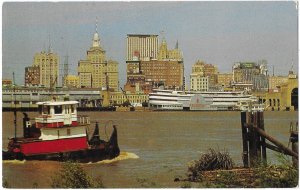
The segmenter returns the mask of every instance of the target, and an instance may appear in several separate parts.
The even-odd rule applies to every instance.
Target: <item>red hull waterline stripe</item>
[[[36,127],[39,128],[45,127],[50,128],[54,128],[63,127],[64,125],[64,123],[63,122],[47,123],[42,123],[36,122]],[[78,122],[76,121],[72,121],[72,124],[69,126],[78,126]]]
[[[76,138],[70,138],[53,140],[43,141],[39,141],[24,143],[21,144],[21,152],[25,155],[29,155],[44,154],[62,152],[74,151],[88,148],[87,141],[86,137],[80,137]]]

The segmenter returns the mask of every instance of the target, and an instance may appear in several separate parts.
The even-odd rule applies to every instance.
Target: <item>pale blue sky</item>
[[[59,54],[63,64],[65,54],[68,53],[69,57],[70,72],[76,75],[78,61],[86,58],[86,52],[91,45],[92,36],[95,31],[95,18],[98,17],[98,29],[102,46],[106,51],[106,56],[119,62],[119,69],[120,85],[123,86],[126,80],[126,34],[160,34],[161,30],[165,31],[165,35],[169,48],[174,48],[177,39],[184,56],[186,82],[189,83],[189,75],[191,71],[191,66],[199,59],[216,65],[221,72],[231,72],[231,68],[234,62],[243,61],[257,61],[264,58],[268,61],[270,73],[272,73],[272,67],[275,66],[275,74],[287,75],[293,58],[294,61],[294,71],[298,72],[298,34],[297,25],[298,14],[294,1],[271,2],[170,2],[66,2],[62,3],[46,2],[23,3],[19,2],[7,2],[2,5],[2,65],[3,69],[2,78],[12,78],[12,72],[15,71],[17,84],[24,84],[24,68],[32,64],[34,54],[43,50],[44,46],[48,47],[48,35],[50,34],[53,51]]]

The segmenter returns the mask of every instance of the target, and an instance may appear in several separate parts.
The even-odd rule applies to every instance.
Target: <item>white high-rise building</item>
[[[134,60],[139,59],[143,61],[147,61],[151,59],[157,59],[158,49],[158,44],[159,46],[158,39],[158,35],[153,35],[135,34],[128,34],[127,37],[127,61],[131,61]]]

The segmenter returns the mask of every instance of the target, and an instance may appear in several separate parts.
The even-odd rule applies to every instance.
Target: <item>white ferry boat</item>
[[[155,89],[152,91],[154,92],[149,94],[149,105],[150,109],[157,110],[183,110],[185,105],[185,107],[189,105],[190,100],[192,96],[193,95],[184,94],[177,91],[165,90],[161,90]]]
[[[253,102],[253,103],[257,102],[257,97],[247,94],[246,95],[243,91],[225,92],[189,92],[166,90],[154,89],[153,92],[149,94],[149,105],[151,109],[158,110],[241,110],[240,105],[243,105],[243,102]]]

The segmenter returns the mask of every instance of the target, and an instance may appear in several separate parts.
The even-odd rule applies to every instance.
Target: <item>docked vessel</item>
[[[156,110],[241,110],[245,108],[240,106],[246,102],[253,102],[253,103],[257,102],[257,98],[251,95],[236,91],[230,92],[189,92],[166,90],[156,89],[152,91],[154,92],[149,94],[149,105],[151,109]]]
[[[88,131],[91,125],[89,117],[77,115],[77,101],[48,101],[46,102],[38,102],[37,104],[39,108],[39,116],[35,118],[34,122],[32,123],[26,113],[24,113],[23,124],[23,137],[15,137],[9,139],[8,150],[3,152],[3,160],[10,160],[14,159],[21,160],[55,160],[59,161],[74,160],[80,162],[96,162],[105,159],[111,159],[119,155],[120,152],[117,137],[117,130],[115,125],[113,125],[113,131],[108,141],[101,140],[99,134],[99,128],[97,122],[93,133],[89,138]]]

